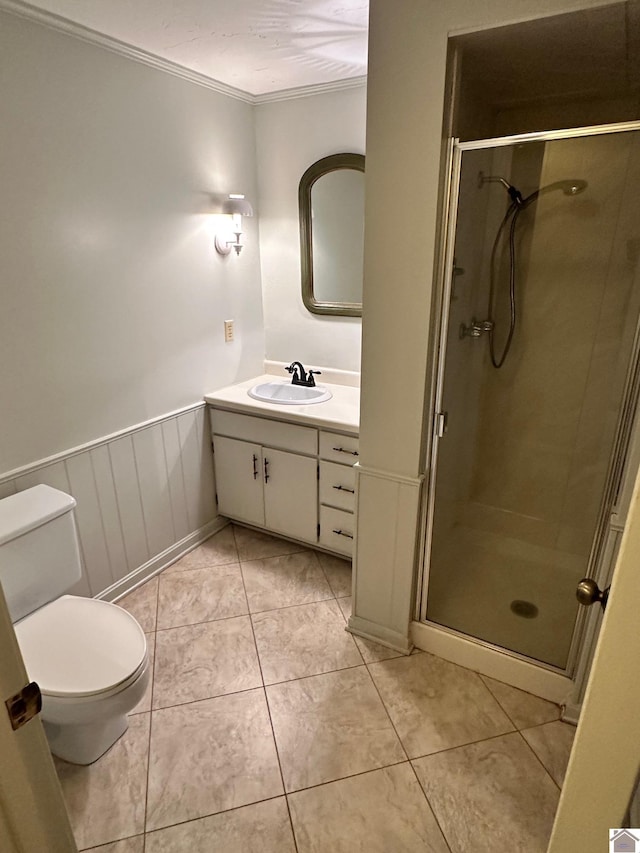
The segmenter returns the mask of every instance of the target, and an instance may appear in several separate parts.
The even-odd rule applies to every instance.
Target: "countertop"
[[[260,383],[279,381],[280,377],[268,374],[264,374],[243,382],[228,386],[206,395],[204,400],[209,404],[227,410],[266,417],[310,426],[323,427],[351,434],[359,434],[360,388],[320,382],[317,385],[327,388],[332,394],[331,399],[321,403],[302,405],[284,405],[257,400],[249,397],[248,390]],[[289,380],[285,378],[283,384],[288,384]]]

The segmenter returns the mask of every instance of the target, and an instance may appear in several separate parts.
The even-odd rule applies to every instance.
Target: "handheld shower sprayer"
[[[487,331],[489,336],[489,346],[491,361],[495,368],[499,368],[503,365],[511,346],[516,324],[516,249],[515,240],[517,219],[522,211],[537,201],[541,195],[558,190],[567,196],[575,196],[587,189],[588,183],[581,179],[565,179],[551,183],[539,188],[526,197],[522,196],[521,192],[503,177],[498,175],[486,175],[481,170],[478,174],[478,187],[482,188],[486,183],[500,183],[508,193],[511,202],[498,229],[491,254],[490,267],[490,281],[488,305],[488,319],[480,324],[472,324],[472,328],[482,329],[477,334]],[[494,339],[495,323],[493,312],[496,270],[496,256],[501,237],[508,225],[509,227],[509,278],[510,322],[509,331],[500,357],[496,356]]]

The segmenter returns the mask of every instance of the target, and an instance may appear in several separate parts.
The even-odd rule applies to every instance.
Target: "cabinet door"
[[[267,528],[291,537],[310,542],[317,542],[317,459],[305,457],[281,451],[263,448],[263,466],[265,473],[264,495],[265,499],[265,522]]]
[[[219,514],[264,527],[263,469],[262,450],[259,445],[215,435],[213,440],[214,444],[214,462]]]

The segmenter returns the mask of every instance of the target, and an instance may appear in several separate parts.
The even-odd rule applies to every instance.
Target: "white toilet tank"
[[[82,571],[78,539],[73,511],[76,501],[72,496],[46,485],[39,485],[0,500],[0,579],[13,623],[65,593],[81,578]]]

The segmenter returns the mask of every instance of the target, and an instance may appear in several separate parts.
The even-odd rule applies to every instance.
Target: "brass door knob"
[[[584,578],[578,583],[576,591],[576,596],[579,603],[585,606],[589,606],[598,602],[601,604],[603,611],[605,610],[608,598],[610,587],[608,587],[604,590],[600,590],[596,581],[590,578]]]

